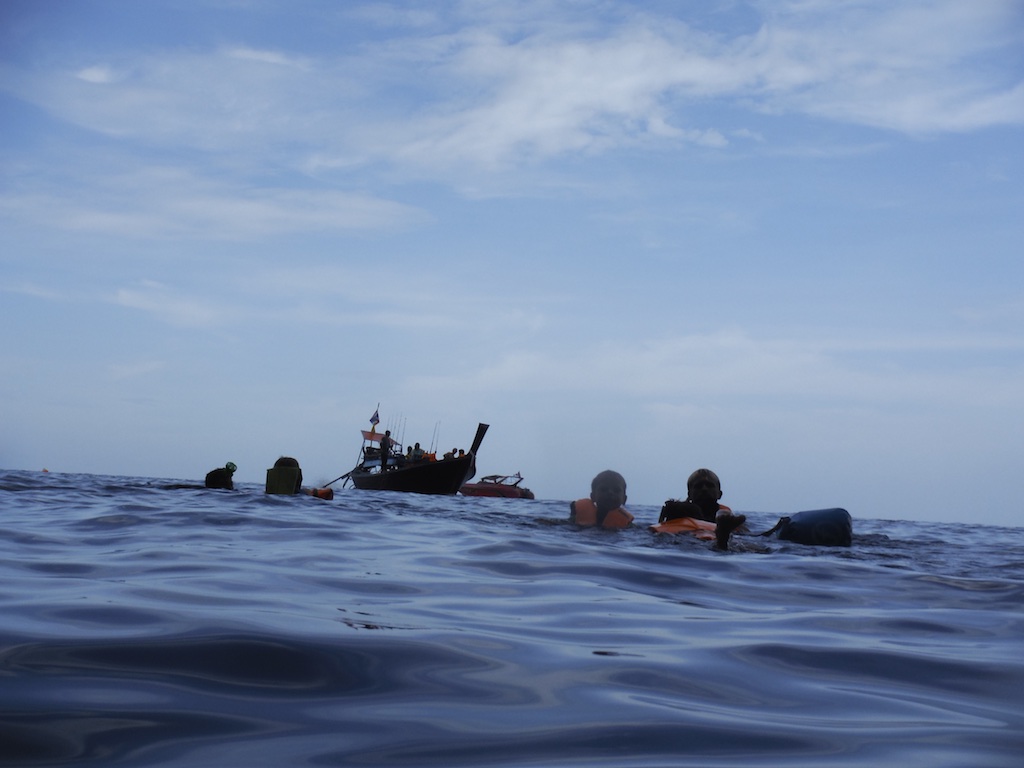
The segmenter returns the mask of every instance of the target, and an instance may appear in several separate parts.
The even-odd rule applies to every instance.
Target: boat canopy
[[[513,486],[517,486],[523,479],[522,475],[518,472],[513,475],[489,475],[481,478],[481,482],[488,483],[503,484]]]

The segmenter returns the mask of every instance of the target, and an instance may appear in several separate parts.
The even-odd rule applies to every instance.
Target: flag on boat
[[[374,413],[369,420],[372,426],[370,431],[375,431],[375,427],[379,422],[379,407]]]

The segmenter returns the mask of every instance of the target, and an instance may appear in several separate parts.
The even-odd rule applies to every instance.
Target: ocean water
[[[854,546],[834,550],[742,536],[726,554],[693,539],[656,537],[642,529],[619,532],[580,530],[565,523],[567,502],[438,497],[342,490],[333,501],[265,495],[256,485],[229,491],[167,488],[172,481],[141,478],[0,471],[0,766],[901,766],[986,768],[1024,765],[1024,529],[911,523],[854,518]],[[769,529],[778,514],[752,512],[753,529]],[[653,522],[657,508],[631,507],[639,522]]]

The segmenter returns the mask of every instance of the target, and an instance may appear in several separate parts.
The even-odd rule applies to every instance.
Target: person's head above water
[[[275,461],[274,468],[290,467],[298,469],[295,487],[295,493],[299,493],[301,491],[302,479],[302,472],[298,461],[294,457],[282,456]]]
[[[701,468],[694,471],[689,477],[687,481],[687,486],[688,490],[696,487],[702,483],[709,483],[714,487],[720,490],[721,486],[720,480],[716,473],[709,469],[705,468]]]
[[[702,468],[692,472],[687,481],[687,494],[688,500],[696,504],[706,511],[712,511],[717,510],[719,500],[722,496],[720,480],[716,473],[709,469]]]
[[[233,482],[232,477],[237,468],[233,462],[227,462],[223,467],[219,467],[207,473],[205,479],[205,487],[210,488],[219,488],[233,490]]]
[[[604,470],[596,475],[592,480],[590,497],[597,507],[600,513],[604,513],[622,506],[626,501],[626,481],[620,473],[612,470]]]

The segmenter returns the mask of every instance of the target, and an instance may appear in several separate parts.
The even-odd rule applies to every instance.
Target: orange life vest
[[[576,500],[572,503],[575,514],[575,523],[582,526],[593,526],[597,524],[597,506],[590,498]],[[633,520],[632,514],[620,507],[608,512],[602,523],[602,528],[624,528],[629,527]]]
[[[717,523],[690,517],[679,517],[649,527],[652,532],[670,534],[685,533],[690,534],[701,540],[712,541],[716,539],[716,533]],[[719,512],[732,515],[732,511],[729,507],[719,504]]]

